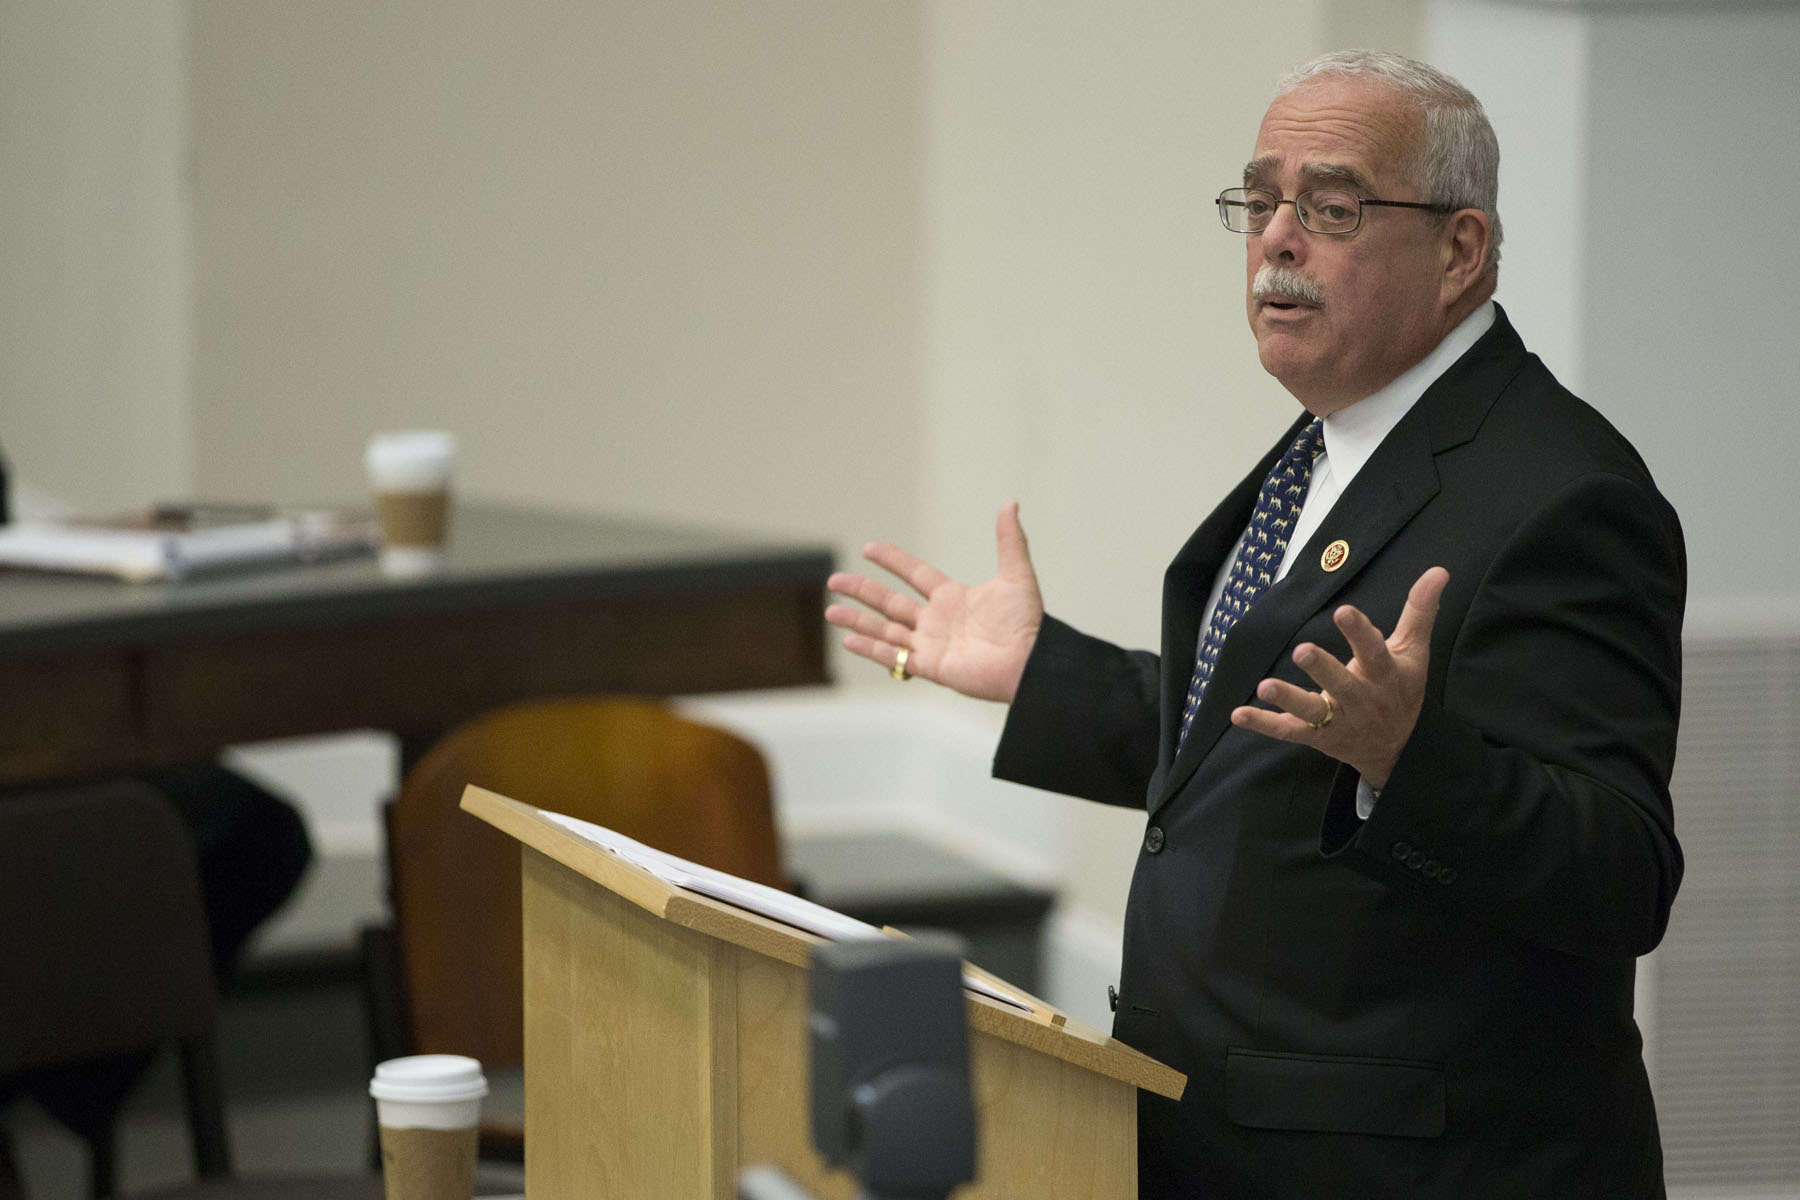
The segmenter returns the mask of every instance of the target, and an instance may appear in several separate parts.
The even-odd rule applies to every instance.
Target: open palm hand
[[[828,582],[829,589],[864,606],[833,604],[826,609],[826,620],[849,632],[843,642],[845,649],[891,669],[906,650],[905,672],[939,683],[967,696],[1008,702],[1012,699],[1042,620],[1043,606],[1016,504],[1008,504],[1001,509],[996,530],[998,569],[994,578],[975,586],[964,585],[906,551],[885,543],[872,543],[864,549],[864,558],[901,579],[915,594],[908,594],[854,573],[835,573]]]

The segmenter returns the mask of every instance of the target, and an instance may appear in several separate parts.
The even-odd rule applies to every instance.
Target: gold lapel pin
[[[1334,572],[1343,566],[1348,559],[1350,550],[1349,544],[1345,540],[1339,539],[1331,542],[1322,552],[1320,563],[1325,572]]]

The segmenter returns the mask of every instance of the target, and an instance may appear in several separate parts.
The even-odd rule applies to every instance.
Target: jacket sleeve
[[[1578,479],[1547,500],[1500,546],[1454,629],[1435,629],[1430,683],[1419,721],[1368,822],[1354,819],[1354,773],[1342,770],[1326,812],[1323,848],[1364,872],[1553,950],[1591,957],[1641,955],[1659,943],[1683,871],[1669,791],[1680,705],[1680,628],[1685,595],[1685,556],[1678,522],[1664,500],[1640,480],[1597,473]]]
[[[1084,634],[1046,615],[1007,717],[993,765],[994,776],[1014,782],[1105,803],[1142,808],[1158,751],[1158,656],[1145,651],[1130,651]]]

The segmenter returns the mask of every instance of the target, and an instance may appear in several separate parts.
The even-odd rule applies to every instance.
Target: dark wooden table
[[[772,544],[689,529],[472,504],[458,509],[444,566],[428,578],[384,578],[373,556],[262,569],[167,585],[0,570],[0,784],[187,759],[246,741],[361,728],[392,730],[414,747],[487,708],[520,698],[589,692],[662,695],[820,683],[826,679],[823,603],[831,553],[819,546]]]

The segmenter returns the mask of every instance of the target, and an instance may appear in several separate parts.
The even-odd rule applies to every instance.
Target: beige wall
[[[196,323],[195,419],[202,490],[301,499],[354,493],[361,440],[380,427],[439,424],[460,434],[470,493],[830,539],[888,519],[912,531],[908,476],[917,457],[918,328],[919,22],[915,6],[883,3],[723,5],[682,0],[540,3],[252,3],[192,0],[192,111],[195,147]]]
[[[191,346],[186,297],[190,261],[186,204],[179,167],[183,146],[185,52],[180,0],[151,0],[123,5],[87,0],[0,0],[0,445],[16,477],[92,510],[140,503],[150,496],[180,494],[189,482],[188,358]]]

